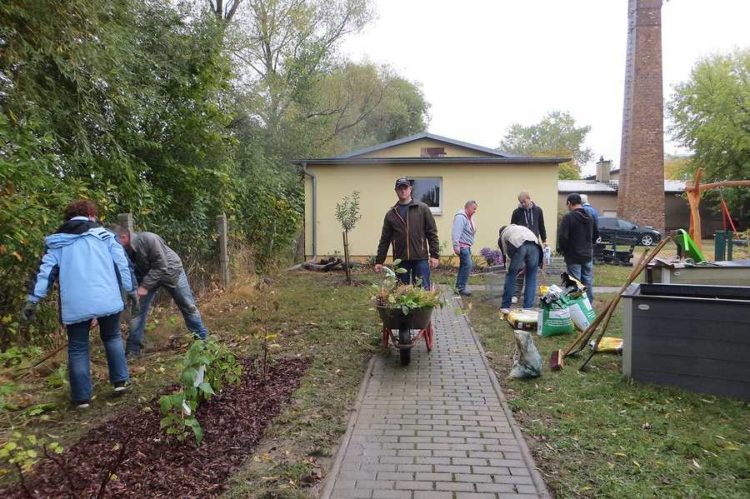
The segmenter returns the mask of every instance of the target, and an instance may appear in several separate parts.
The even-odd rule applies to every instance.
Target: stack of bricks
[[[661,12],[662,0],[628,0],[628,37],[622,135],[621,162],[618,195],[618,215],[643,225],[649,225],[659,230],[664,230],[665,224],[663,110],[661,27]]]

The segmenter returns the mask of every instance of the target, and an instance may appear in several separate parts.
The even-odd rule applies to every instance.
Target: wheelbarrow
[[[382,330],[382,342],[383,348],[387,349],[390,341],[399,352],[401,365],[405,366],[409,364],[411,359],[411,350],[423,337],[428,353],[432,350],[434,343],[434,329],[432,323],[432,306],[419,309],[412,309],[405,315],[400,308],[376,307],[383,323]],[[413,330],[417,331],[414,335]]]

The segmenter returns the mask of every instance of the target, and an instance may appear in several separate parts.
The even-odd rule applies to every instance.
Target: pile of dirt
[[[161,417],[157,399],[145,406],[131,408],[88,432],[54,462],[45,458],[24,481],[34,497],[96,497],[102,484],[116,463],[121,460],[105,490],[104,497],[206,497],[219,495],[226,489],[228,478],[251,453],[262,437],[264,430],[289,400],[309,364],[307,359],[281,359],[270,366],[266,382],[262,380],[251,359],[243,359],[243,376],[240,385],[225,387],[221,394],[200,405],[196,415],[205,432],[201,446],[196,446],[192,435],[184,444],[166,440],[159,427]],[[29,497],[21,485],[0,492],[3,497]]]

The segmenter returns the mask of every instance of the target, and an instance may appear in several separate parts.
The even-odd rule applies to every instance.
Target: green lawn
[[[619,375],[620,359],[614,356],[596,356],[588,373],[578,373],[575,359],[560,373],[545,371],[542,377],[529,382],[506,381],[513,348],[510,328],[498,319],[497,308],[479,293],[464,302],[470,306],[470,317],[497,372],[516,417],[524,429],[545,479],[559,497],[594,496],[629,497],[667,496],[680,497],[750,497],[750,411],[747,404],[674,390],[628,383]],[[273,356],[307,356],[313,361],[290,405],[276,418],[258,448],[231,482],[229,497],[306,497],[320,493],[318,478],[326,474],[343,433],[369,358],[377,351],[379,323],[369,301],[374,273],[364,271],[353,274],[358,285],[344,286],[342,273],[288,272],[273,278],[271,283],[239,286],[201,301],[201,310],[213,335],[241,355],[257,354],[259,334],[277,334]],[[4,397],[6,406],[0,413],[0,439],[12,427],[54,436],[67,447],[83,432],[107,417],[116,417],[121,407],[143,403],[176,378],[175,361],[186,347],[182,323],[172,307],[158,312],[148,334],[153,352],[131,365],[134,390],[120,399],[110,399],[102,353],[96,348],[91,358],[96,359],[97,398],[88,413],[66,410],[68,392],[56,371],[16,383]],[[546,363],[551,351],[567,344],[571,337],[535,338]],[[436,281],[452,281],[454,272],[437,272]],[[619,314],[612,321],[610,334],[620,334]],[[33,408],[48,403],[52,405],[38,414]],[[1,371],[0,378],[7,387],[8,371]],[[173,333],[183,344],[174,345]]]
[[[546,482],[558,497],[750,497],[750,405],[738,401],[686,392],[681,390],[629,382],[621,377],[621,357],[602,354],[593,359],[587,373],[577,371],[582,359],[566,359],[566,367],[560,372],[549,372],[548,362],[551,352],[570,343],[572,335],[543,338],[535,336],[535,342],[545,362],[543,376],[531,381],[508,380],[513,351],[512,329],[498,317],[496,304],[489,302],[478,293],[469,301],[471,320],[501,381],[515,416],[522,427]],[[621,336],[620,312],[613,317],[607,336]]]

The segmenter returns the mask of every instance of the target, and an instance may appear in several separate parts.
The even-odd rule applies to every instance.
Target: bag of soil
[[[536,329],[538,320],[538,311],[524,309],[520,310],[513,310],[504,317],[511,325],[515,329],[525,329],[532,330]]]
[[[514,330],[516,349],[514,356],[514,365],[510,372],[509,377],[516,379],[521,379],[534,378],[540,376],[542,371],[542,358],[537,349],[529,332],[521,330]]]
[[[594,349],[594,347],[596,340],[590,340],[590,348],[597,353],[607,353],[622,354],[623,344],[623,338],[611,337],[604,336],[606,337],[602,337],[599,343],[598,348]]]
[[[569,308],[566,302],[562,300],[548,302],[542,302],[542,308],[539,314],[537,333],[541,336],[549,336],[572,333],[574,329]]]
[[[565,300],[567,302],[573,324],[578,330],[582,331],[586,330],[596,317],[596,314],[586,294],[584,293],[576,297],[566,297]]]

